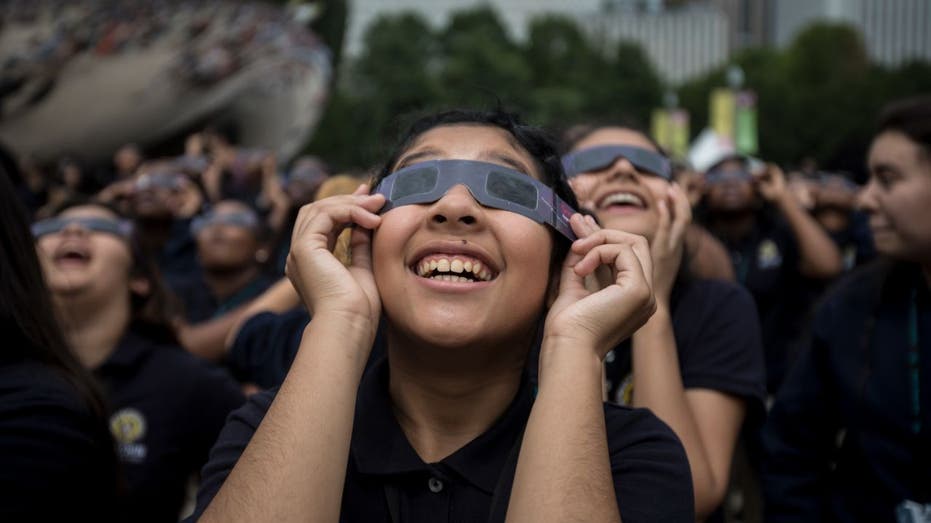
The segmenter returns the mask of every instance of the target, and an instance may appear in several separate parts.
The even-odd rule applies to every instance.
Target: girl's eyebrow
[[[438,149],[429,147],[416,152],[415,152],[403,157],[396,164],[393,170],[398,170],[411,164],[420,159],[437,156],[441,153]]]
[[[493,160],[504,163],[525,174],[533,176],[531,170],[523,162],[504,152],[500,151],[491,151],[482,155],[483,158]]]

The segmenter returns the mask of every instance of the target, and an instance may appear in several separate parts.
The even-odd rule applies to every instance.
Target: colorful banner
[[[689,112],[683,109],[655,109],[652,114],[651,123],[651,134],[654,140],[674,159],[684,159],[688,152],[689,140]]]
[[[719,88],[712,91],[710,99],[710,128],[722,138],[733,139],[735,135],[735,123],[736,97],[733,90],[726,88]]]
[[[689,123],[690,123],[688,110],[680,109],[675,109],[670,111],[669,122],[669,144],[664,146],[670,153],[673,158],[680,160],[684,159],[688,153],[690,132]]]
[[[737,151],[743,154],[753,155],[758,153],[758,124],[756,102],[756,96],[754,92],[750,91],[742,91],[737,94],[736,100],[735,123],[735,134],[734,138]]]

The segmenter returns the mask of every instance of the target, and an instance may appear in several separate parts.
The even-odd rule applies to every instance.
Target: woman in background
[[[6,172],[0,171],[0,263],[0,331],[3,337],[0,352],[0,505],[0,521],[118,521],[118,487],[116,457],[112,440],[107,430],[104,402],[93,380],[70,351],[53,314],[52,302],[44,281],[26,216]]]

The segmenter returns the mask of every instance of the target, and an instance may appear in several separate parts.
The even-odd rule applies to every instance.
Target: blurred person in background
[[[173,289],[180,282],[201,270],[196,258],[196,247],[190,228],[194,217],[200,213],[206,201],[202,187],[192,179],[180,173],[170,160],[144,163],[132,180],[116,182],[99,194],[99,199],[107,204],[123,202],[139,231],[139,239],[146,255],[155,260],[165,282]]]
[[[237,383],[223,371],[179,349],[166,307],[166,297],[155,268],[135,240],[132,223],[102,204],[75,202],[65,204],[53,217],[33,224],[42,268],[54,299],[55,308],[72,351],[84,367],[92,371],[104,386],[110,418],[109,422],[127,482],[128,491],[123,512],[128,521],[178,521],[188,480],[200,470],[227,414],[244,400]]]
[[[289,249],[294,223],[301,207],[315,200],[315,194],[329,176],[329,171],[322,161],[312,156],[303,156],[295,160],[291,169],[279,183],[271,187],[267,183],[264,192],[270,202],[271,210],[268,219],[269,225],[275,235],[272,244],[274,256],[273,268],[276,274],[283,275],[285,262]],[[362,182],[358,180],[356,187]]]
[[[239,380],[254,383],[263,388],[269,388],[279,385],[284,379],[297,352],[304,329],[310,320],[310,315],[303,306],[297,293],[287,279],[283,279],[264,294],[249,305],[240,322],[232,328],[226,342],[227,362]],[[353,193],[363,183],[357,176],[341,174],[329,177],[320,186],[312,200],[316,201],[333,196]],[[350,230],[345,230],[336,237],[333,254],[345,266],[350,266]]]
[[[686,232],[691,221],[691,206],[685,191],[674,181],[671,162],[644,132],[626,127],[602,126],[575,133],[567,145],[564,165],[581,207],[591,210],[604,227],[641,235],[648,239],[654,265],[653,278],[658,311],[630,338],[607,354],[605,375],[608,400],[623,404],[648,408],[671,427],[685,446],[692,474],[696,517],[700,521],[724,521],[720,506],[728,487],[732,459],[740,428],[749,414],[758,422],[764,413],[765,380],[759,326],[751,295],[736,283],[695,278],[688,269]]]
[[[144,161],[142,152],[138,145],[133,143],[129,143],[122,146],[114,153],[112,161],[113,167],[113,181],[131,178]]]
[[[868,215],[879,260],[851,274],[829,292],[815,313],[811,339],[776,397],[764,434],[766,458],[763,474],[768,522],[877,522],[920,523],[931,521],[931,291],[931,96],[893,102],[884,109],[868,154],[869,181],[858,197],[860,206]]]
[[[704,195],[696,213],[714,235],[722,241],[729,251],[737,280],[753,294],[759,313],[766,357],[767,389],[771,394],[777,390],[785,374],[806,318],[807,293],[803,292],[802,277],[827,280],[838,275],[842,269],[842,261],[839,251],[825,231],[797,200],[787,187],[786,178],[780,168],[772,164],[764,165],[760,162],[725,150],[704,169]]]
[[[196,323],[222,315],[262,293],[272,282],[262,271],[263,264],[267,261],[266,233],[263,224],[256,211],[244,203],[234,200],[225,200],[213,205],[205,212],[193,220],[191,227],[197,246],[198,258],[202,271],[175,289],[184,304],[186,321]]]
[[[0,365],[0,521],[61,521],[72,520],[112,522],[119,521],[118,473],[113,441],[108,431],[106,410],[102,395],[93,379],[71,352],[54,315],[51,297],[44,281],[25,210],[18,201],[6,168],[1,168],[0,176],[0,257],[3,268],[0,272],[0,330],[3,335]]]
[[[183,304],[184,314],[178,327],[182,343],[189,351],[216,362],[222,360],[222,349],[229,329],[249,302],[264,292],[274,281],[262,271],[268,257],[266,229],[257,212],[246,204],[235,200],[224,200],[212,206],[204,213],[194,219],[190,225],[197,245],[197,255],[202,271],[189,275],[174,286],[174,292]]]

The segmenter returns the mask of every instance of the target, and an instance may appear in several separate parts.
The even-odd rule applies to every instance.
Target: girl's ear
[[[149,280],[145,278],[139,277],[132,277],[129,282],[129,288],[132,294],[139,295],[137,296],[145,297],[149,295],[151,291],[151,284]]]

